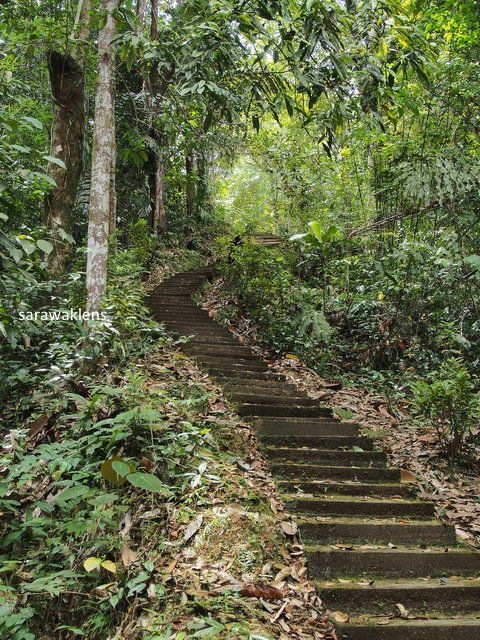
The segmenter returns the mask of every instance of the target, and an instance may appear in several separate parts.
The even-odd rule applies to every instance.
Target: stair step
[[[278,447],[300,448],[304,447],[308,447],[316,449],[332,449],[347,450],[355,447],[364,451],[371,451],[373,447],[373,441],[369,438],[358,436],[328,436],[287,434],[289,435],[264,434],[260,433],[261,442],[267,445]]]
[[[202,309],[194,302],[190,295],[168,295],[168,293],[164,293],[162,294],[156,294],[151,296],[149,302],[150,305],[157,306],[178,308],[182,312],[186,309],[192,309],[198,311]]]
[[[294,462],[297,464],[337,464],[343,467],[347,466],[362,467],[384,467],[386,463],[386,456],[383,452],[371,451],[347,451],[336,449],[291,448],[266,447],[265,452],[266,456],[277,463],[281,461],[286,462]]]
[[[225,385],[225,389],[229,392],[241,394],[250,394],[256,392],[263,394],[270,394],[271,397],[277,397],[284,396],[288,398],[293,397],[301,397],[305,400],[305,396],[300,396],[299,393],[300,393],[296,387],[285,382],[272,380],[272,381],[261,382],[254,386],[252,385],[245,385],[244,381],[240,381],[228,383]]]
[[[400,479],[400,471],[397,469],[389,469],[361,467],[346,467],[319,465],[312,465],[290,464],[284,463],[282,464],[271,464],[271,470],[273,475],[281,479],[290,478],[303,478],[307,480],[319,480],[323,479],[340,480],[348,480],[360,482],[399,483]]]
[[[295,419],[282,419],[266,417],[258,420],[258,427],[259,431],[262,435],[283,436],[357,436],[359,429],[358,424],[324,420],[322,421]]]
[[[286,505],[289,511],[296,513],[303,513],[311,515],[331,516],[346,515],[353,517],[358,516],[371,516],[379,518],[400,517],[433,518],[435,514],[433,503],[413,500],[395,499],[376,499],[369,497],[332,496],[326,497],[305,497],[305,498],[286,496]]]
[[[321,596],[329,610],[346,610],[351,614],[387,615],[394,614],[398,616],[399,610],[395,604],[400,603],[414,615],[429,614],[433,611],[437,613],[463,613],[478,612],[480,608],[480,579],[439,579],[425,580],[376,580],[371,584],[360,584],[354,581],[348,584],[342,583],[317,582],[316,584]]]
[[[310,544],[336,544],[340,543],[351,544],[404,544],[443,546],[456,546],[457,542],[455,530],[453,526],[444,525],[435,520],[429,521],[403,520],[399,518],[386,520],[380,520],[353,518],[347,517],[324,520],[326,519],[314,518],[302,519],[298,522],[302,538],[306,542]]]
[[[428,577],[473,576],[478,575],[480,568],[480,553],[473,552],[457,548],[446,551],[439,548],[420,549],[400,547],[396,549],[385,548],[344,550],[333,550],[329,547],[313,546],[306,545],[305,550],[308,560],[310,578],[316,579],[365,577],[369,579],[402,577]]]
[[[203,363],[207,366],[213,366],[216,368],[221,367],[219,368],[227,370],[231,369],[240,370],[258,371],[267,372],[269,368],[265,365],[256,361],[247,359],[242,357],[216,357],[208,355],[202,356],[195,353],[194,358],[198,361]]]
[[[382,497],[399,497],[408,498],[415,495],[415,485],[369,483],[320,481],[318,480],[306,481],[299,479],[286,480],[281,480],[277,482],[279,489],[285,493],[296,494],[296,497],[304,497],[304,494],[317,496],[326,495],[340,495]]]
[[[189,354],[218,356],[227,356],[240,357],[243,359],[248,359],[263,364],[261,360],[258,356],[252,353],[250,348],[239,345],[218,345],[196,344],[188,343],[184,348]]]
[[[480,636],[480,617],[478,618],[454,618],[415,620],[402,620],[398,619],[390,620],[387,625],[384,618],[367,620],[351,620],[349,624],[338,625],[339,638],[351,640],[477,640]]]
[[[247,405],[254,404],[286,406],[299,407],[309,407],[314,408],[318,407],[318,402],[301,396],[287,396],[286,394],[280,395],[265,394],[258,390],[258,393],[250,392],[250,394],[246,394],[234,392],[229,394],[231,397],[237,401]]]
[[[245,416],[261,416],[284,417],[299,417],[314,418],[323,416],[326,417],[332,417],[333,414],[331,408],[321,407],[299,407],[284,405],[284,406],[272,404],[243,404],[239,410],[240,415]]]
[[[252,380],[252,385],[258,380],[262,380],[266,381],[274,379],[281,379],[281,374],[277,374],[270,370],[262,371],[249,371],[242,368],[237,368],[233,366],[225,366],[205,365],[212,376],[222,381],[222,383],[226,380],[245,379]]]

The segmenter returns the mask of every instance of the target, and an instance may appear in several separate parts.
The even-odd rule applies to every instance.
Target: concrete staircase
[[[327,609],[346,613],[351,617],[347,623],[337,625],[339,637],[350,640],[480,640],[480,554],[457,542],[454,528],[436,521],[432,503],[418,500],[411,485],[401,483],[400,470],[388,468],[385,455],[375,450],[372,440],[361,435],[358,425],[336,420],[330,410],[304,395],[279,375],[272,372],[264,361],[236,339],[228,330],[216,323],[190,298],[213,272],[206,267],[177,275],[158,286],[150,295],[149,304],[155,318],[173,332],[193,337],[182,348],[223,387],[226,395],[237,404],[239,414],[256,426],[288,509],[296,516],[308,559],[309,575],[316,584]]]

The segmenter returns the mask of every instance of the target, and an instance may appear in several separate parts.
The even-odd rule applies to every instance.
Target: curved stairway
[[[444,525],[435,519],[433,504],[416,499],[413,486],[400,482],[400,470],[387,468],[385,454],[374,450],[373,441],[360,435],[358,425],[335,420],[330,409],[307,397],[269,368],[265,361],[208,316],[190,297],[213,274],[210,268],[202,268],[179,274],[162,283],[149,295],[149,304],[156,320],[164,323],[170,331],[193,337],[181,347],[222,386],[227,396],[237,404],[239,414],[257,426],[271,468],[290,512],[296,515],[308,559],[309,577],[316,582],[326,609],[348,613],[349,622],[338,626],[340,637],[350,640],[480,640],[480,554],[459,544],[453,527]]]

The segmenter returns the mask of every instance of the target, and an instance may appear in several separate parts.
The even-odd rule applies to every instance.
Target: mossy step
[[[298,389],[294,386],[282,381],[266,381],[253,385],[246,385],[244,381],[240,380],[229,383],[225,385],[225,390],[230,393],[243,394],[259,393],[260,394],[268,394],[272,397],[294,397],[305,398],[305,396],[300,396]]]
[[[442,548],[433,548],[423,549],[407,547],[389,548],[356,548],[352,550],[334,549],[330,547],[305,545],[305,550],[308,560],[309,574],[312,579],[349,578],[362,578],[371,579],[379,577],[391,578],[404,577],[420,578],[433,577],[466,576],[477,576],[480,570],[480,554],[459,548],[454,548],[447,551]]]
[[[190,345],[206,345],[210,346],[214,345],[223,344],[227,346],[236,346],[240,344],[230,333],[226,332],[222,332],[222,334],[218,333],[199,333],[190,339],[188,343]]]
[[[330,610],[346,610],[351,614],[388,615],[393,614],[398,616],[399,610],[396,604],[400,603],[414,615],[427,615],[433,611],[437,613],[468,613],[480,611],[480,579],[441,579],[437,578],[425,580],[376,580],[371,584],[367,583],[359,584],[357,580],[347,583],[316,582],[319,593],[326,606]]]
[[[323,416],[326,417],[331,417],[333,414],[331,408],[321,407],[298,407],[285,405],[267,404],[243,404],[239,410],[240,415],[245,416],[262,416],[285,417],[299,417],[314,418]]]
[[[252,371],[260,371],[267,372],[268,368],[266,365],[255,361],[240,357],[232,357],[234,356],[227,357],[206,355],[204,356],[197,354],[192,354],[196,361],[202,362],[205,366],[210,367],[219,368],[227,370],[242,370],[244,369]]]
[[[192,299],[191,295],[179,295],[173,294],[169,292],[163,292],[161,293],[157,293],[150,295],[149,300],[149,304],[158,305],[176,305],[179,307],[183,307],[187,306],[190,307],[198,309],[196,310],[202,309]]]
[[[299,436],[357,436],[359,432],[359,425],[352,423],[343,423],[339,421],[319,420],[303,420],[300,418],[286,418],[282,419],[265,417],[257,419],[255,423],[261,435],[282,436],[286,436],[290,435]]]
[[[387,621],[383,618],[365,620],[361,618],[357,620],[353,619],[347,624],[337,625],[339,639],[346,640],[480,640],[480,618],[464,618],[454,618],[415,620],[405,620],[395,619]]]
[[[250,348],[240,345],[241,344],[233,345],[203,344],[187,343],[182,347],[186,352],[199,355],[226,356],[231,356],[244,358],[262,363],[256,354],[254,354]]]
[[[265,394],[262,390],[257,390],[253,388],[249,394],[244,393],[232,392],[226,392],[237,401],[246,404],[260,404],[299,407],[318,407],[318,402],[301,396],[296,396]]]
[[[288,462],[294,462],[297,464],[337,464],[343,467],[347,466],[362,467],[384,467],[386,464],[386,456],[384,452],[370,451],[347,451],[339,449],[303,448],[273,447],[268,445],[264,450],[267,457],[277,463],[281,461]]]
[[[310,480],[323,480],[327,479],[332,480],[343,480],[361,482],[399,483],[400,479],[400,472],[398,469],[359,467],[351,467],[331,466],[315,464],[306,465],[289,463],[271,464],[271,470],[273,475],[281,479],[292,478]]]
[[[282,379],[280,374],[276,374],[270,370],[260,371],[247,371],[244,367],[240,368],[232,366],[221,366],[212,364],[210,365],[205,365],[205,367],[213,377],[217,378],[220,383],[224,383],[226,380],[245,379],[252,380],[253,383],[258,380],[263,380]]]
[[[282,480],[278,481],[278,486],[281,491],[285,493],[295,494],[298,497],[304,497],[310,495],[318,496],[327,495],[340,495],[382,497],[397,497],[410,498],[415,495],[415,485],[350,482],[339,482],[316,480],[306,481],[299,479],[293,479],[291,480]]]
[[[442,524],[435,520],[427,521],[408,520],[398,517],[393,517],[387,520],[373,519],[370,515],[368,519],[357,516],[331,519],[308,518],[297,520],[303,541],[310,544],[381,544],[386,545],[390,543],[396,545],[400,544],[446,546],[457,546],[457,541],[454,527]]]
[[[331,436],[311,435],[287,434],[264,434],[260,434],[261,441],[267,445],[279,447],[292,447],[290,448],[309,447],[319,449],[331,449],[348,450],[353,448],[360,449],[364,451],[371,451],[373,447],[373,441],[369,438],[358,436],[351,436],[335,435]]]
[[[368,497],[346,496],[307,497],[303,498],[294,497],[287,495],[285,499],[288,510],[292,512],[312,515],[333,516],[343,515],[354,516],[372,516],[378,518],[400,517],[431,518],[435,515],[433,503],[411,500],[386,498],[382,499]]]
[[[184,306],[180,306],[176,303],[170,303],[152,302],[149,307],[156,313],[160,314],[166,318],[182,320],[190,319],[203,320],[206,326],[209,325],[207,313],[197,306],[193,306],[190,304]]]
[[[168,325],[169,329],[177,333],[185,335],[193,335],[198,338],[204,340],[204,341],[214,337],[232,339],[230,333],[226,330],[220,327],[215,327],[215,326],[205,329],[204,322],[194,322],[182,321],[167,319],[164,321]]]

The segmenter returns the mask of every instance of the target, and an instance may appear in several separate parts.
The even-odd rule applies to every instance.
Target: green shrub
[[[237,293],[243,307],[262,330],[262,340],[280,352],[291,351],[311,362],[321,362],[326,346],[332,335],[332,330],[323,313],[321,291],[306,286],[293,274],[294,254],[285,253],[273,248],[267,248],[248,240],[239,245],[232,246],[221,268],[227,279],[228,286]]]
[[[415,381],[411,386],[418,413],[432,421],[437,431],[440,445],[447,455],[454,457],[462,453],[472,433],[474,427],[480,415],[480,406],[479,397],[473,381],[462,360],[457,358],[449,358],[442,364],[438,370],[430,372],[425,379]]]

